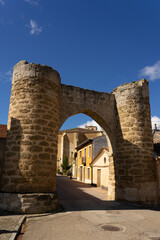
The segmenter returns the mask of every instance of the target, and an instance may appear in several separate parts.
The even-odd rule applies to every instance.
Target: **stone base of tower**
[[[33,214],[40,213],[44,213],[53,211],[57,209],[57,194],[55,193],[23,193],[25,194],[19,193],[0,193],[0,210],[6,211],[14,213],[28,214],[35,213]]]
[[[144,183],[139,183],[138,186],[128,187],[120,188],[116,190],[116,200],[122,200],[134,203],[151,206],[157,206],[158,204],[158,188],[157,190],[156,182],[146,182]]]

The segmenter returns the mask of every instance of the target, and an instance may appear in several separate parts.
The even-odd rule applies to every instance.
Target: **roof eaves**
[[[86,140],[77,146],[76,149],[78,150],[87,145],[90,143],[92,143],[93,139],[88,139]]]
[[[97,157],[104,151],[102,150],[107,150],[105,151],[109,152],[109,150],[108,146],[103,146],[99,151],[96,156],[95,156],[93,160],[90,164],[92,166],[94,162],[98,161],[97,160]]]

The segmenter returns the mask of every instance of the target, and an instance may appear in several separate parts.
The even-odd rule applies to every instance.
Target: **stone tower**
[[[134,202],[153,203],[157,197],[157,193],[155,181],[155,165],[152,158],[153,150],[153,139],[151,125],[151,119],[149,99],[149,94],[148,81],[144,79],[136,82],[128,83],[115,89],[113,93],[115,96],[117,108],[117,124],[116,139],[117,143],[116,152],[116,163],[115,167],[116,185],[117,190],[116,193],[118,199],[123,199]]]
[[[56,181],[55,177],[56,173],[57,137],[59,126],[59,106],[60,84],[60,77],[58,72],[47,66],[43,66],[36,64],[29,64],[25,61],[22,61],[15,65],[13,73],[13,79],[8,121],[8,127],[6,153],[4,167],[1,190],[2,188],[4,202],[6,202],[6,208],[12,209],[14,204],[14,210],[20,212],[39,212],[43,211],[55,208],[55,199]]]

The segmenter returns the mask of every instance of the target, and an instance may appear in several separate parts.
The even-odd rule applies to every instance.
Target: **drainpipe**
[[[93,186],[93,168],[91,164],[90,163],[91,171],[91,186]]]

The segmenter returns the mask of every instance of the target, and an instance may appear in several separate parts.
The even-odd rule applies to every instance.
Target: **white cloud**
[[[3,6],[4,5],[4,1],[2,0],[0,0],[0,2]]]
[[[98,131],[103,131],[103,130],[98,123],[93,120],[91,121],[87,121],[86,123],[82,123],[84,124],[77,126],[80,128],[85,128],[85,126],[96,126]]]
[[[86,127],[84,126],[97,126],[97,130],[99,131],[103,131],[103,130],[98,123],[93,120],[91,121],[87,121],[87,122],[80,125],[77,127],[84,128]],[[156,116],[152,116],[154,117],[151,117],[152,127],[153,130],[155,126],[156,123],[158,129],[160,129],[160,118]]]
[[[25,0],[25,2],[26,2],[33,6],[38,6],[38,2],[34,0]]]
[[[153,130],[155,128],[155,124],[156,124],[158,129],[160,129],[160,118],[156,116],[152,116],[154,117],[151,117],[152,127]]]
[[[12,81],[13,70],[11,69],[7,72],[6,73],[6,78],[11,81]]]
[[[37,21],[31,20],[30,21],[30,25],[25,25],[31,29],[30,32],[31,36],[32,35],[36,34],[37,35],[41,33],[42,31],[42,27],[39,27],[37,23],[35,22]]]
[[[10,71],[4,72],[6,73],[0,72],[0,81],[10,81],[11,83],[12,79],[12,76],[13,72],[12,68],[10,69],[8,70]]]
[[[144,67],[141,71],[140,69],[140,73],[139,75],[140,77],[144,77],[149,78],[149,80],[153,81],[159,79],[160,79],[160,61],[157,61],[154,65],[150,66],[148,66]]]

